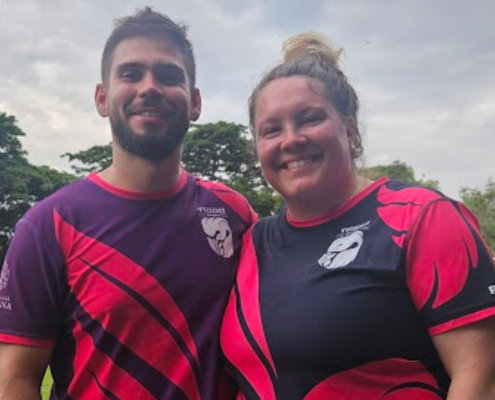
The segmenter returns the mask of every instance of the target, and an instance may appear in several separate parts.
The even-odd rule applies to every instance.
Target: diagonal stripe
[[[258,264],[257,260],[256,253],[252,239],[252,229],[243,237],[241,260],[239,267],[237,281],[239,293],[239,297],[242,301],[241,306],[246,323],[254,338],[254,339],[268,361],[276,377],[277,375],[276,368],[270,352],[264,332],[260,311],[259,278]]]
[[[84,234],[65,222],[59,214],[54,211],[54,215],[57,238],[63,249],[68,265],[73,258],[81,257],[91,264],[95,265],[124,284],[134,289],[136,282],[140,282],[140,287],[147,288],[139,294],[150,304],[160,304],[159,311],[162,315],[181,336],[195,360],[199,363],[198,353],[187,322],[181,311],[171,296],[156,279],[145,271],[145,269],[114,249]],[[77,242],[77,252],[74,252],[74,246]],[[116,264],[120,267],[115,268]]]
[[[145,388],[131,375],[114,363],[112,359],[106,354],[98,350],[94,347],[93,340],[89,334],[82,329],[80,321],[75,317],[74,332],[78,334],[77,341],[78,344],[74,360],[74,370],[76,374],[73,379],[68,391],[69,395],[76,399],[94,399],[101,398],[104,394],[109,400],[126,399],[155,400],[155,397]]]
[[[192,346],[180,346],[183,336],[176,334],[176,330],[171,327],[180,329],[181,334],[186,332],[197,354],[186,320],[168,294],[153,277],[149,276],[145,270],[111,248],[79,232],[57,217],[57,235],[66,256],[67,266],[71,291],[91,318],[100,322],[105,330],[119,339],[121,343],[158,371],[186,394],[188,399],[195,400],[200,398],[198,385],[195,374],[195,359],[189,359],[186,351]],[[139,330],[146,325],[146,332],[140,335]],[[160,306],[159,311],[151,305],[150,301]],[[125,323],[132,314],[133,324]],[[139,283],[139,294],[132,287]],[[145,334],[148,340],[142,340]],[[80,256],[88,259],[83,261]],[[158,295],[164,298],[154,298]]]
[[[232,291],[225,315],[221,332],[221,345],[225,356],[228,360],[244,377],[249,383],[260,399],[267,400],[276,400],[273,384],[266,368],[253,349],[244,334],[241,327],[237,310],[237,303],[234,291]]]

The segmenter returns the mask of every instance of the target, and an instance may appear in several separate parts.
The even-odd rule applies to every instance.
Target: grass
[[[49,369],[47,369],[47,371],[43,380],[41,390],[42,398],[43,400],[47,400],[49,397],[50,391],[52,386],[53,380]]]

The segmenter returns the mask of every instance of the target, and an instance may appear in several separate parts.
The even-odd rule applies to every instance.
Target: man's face
[[[115,143],[128,152],[139,157],[155,161],[163,160],[180,149],[184,136],[188,130],[190,122],[198,119],[201,109],[201,99],[198,89],[191,90],[189,80],[181,54],[172,43],[162,38],[135,37],[124,40],[115,48],[107,84],[99,84],[96,89],[95,100],[98,111],[102,117],[109,117]]]

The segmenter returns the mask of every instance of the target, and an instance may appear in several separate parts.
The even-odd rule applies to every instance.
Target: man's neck
[[[99,173],[100,178],[111,185],[118,188],[130,191],[139,192],[158,192],[169,191],[179,182],[181,174],[180,160],[181,158],[181,148],[179,148],[171,155],[164,160],[160,161],[152,161],[132,155],[124,150],[114,146],[113,151],[113,161],[110,167]]]

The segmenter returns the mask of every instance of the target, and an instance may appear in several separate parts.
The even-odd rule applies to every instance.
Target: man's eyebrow
[[[124,63],[117,65],[116,69],[119,71],[121,71],[125,69],[130,69],[134,68],[136,69],[143,68],[143,65],[139,63],[133,62],[128,62]]]
[[[164,64],[160,63],[161,64],[157,64],[152,68],[160,72],[166,72],[164,73],[170,72],[178,75],[185,76],[185,71],[181,67],[177,65],[172,63],[168,64]]]
[[[159,63],[152,66],[152,70],[158,70],[162,72],[167,72],[169,71],[175,73],[179,73],[184,76],[184,70],[179,66],[175,64],[171,63]],[[121,71],[127,69],[143,69],[146,67],[142,63],[134,62],[126,62],[116,66],[117,71]]]

